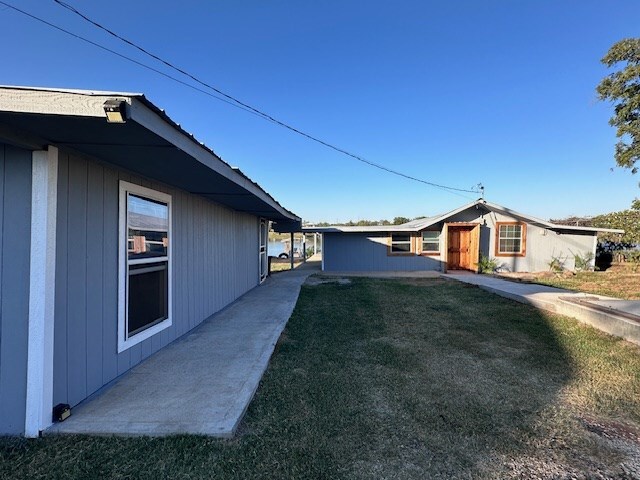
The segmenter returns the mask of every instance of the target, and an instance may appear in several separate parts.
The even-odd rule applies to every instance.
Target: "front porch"
[[[295,306],[301,286],[307,277],[318,269],[317,263],[309,262],[299,268],[270,277],[261,286],[254,288],[225,309],[211,317],[191,332],[155,354],[74,408],[70,418],[49,428],[44,434],[152,435],[197,434],[224,437],[233,436],[259,384],[277,341]]]

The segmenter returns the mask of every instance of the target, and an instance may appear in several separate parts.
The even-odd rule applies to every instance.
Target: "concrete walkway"
[[[529,304],[537,308],[573,317],[583,322],[591,325],[603,331],[623,338],[636,344],[640,344],[640,301],[630,301],[617,299],[594,294],[582,293],[541,285],[508,281],[488,275],[466,274],[442,274],[443,277],[478,286],[485,290],[519,302]]]
[[[224,437],[232,437],[252,398],[267,367],[275,345],[293,310],[302,284],[308,276],[319,270],[319,263],[307,262],[294,270],[275,274],[220,312],[212,316],[191,332],[150,357],[100,392],[73,409],[71,418],[54,425],[44,433],[65,433],[139,435],[200,434]]]

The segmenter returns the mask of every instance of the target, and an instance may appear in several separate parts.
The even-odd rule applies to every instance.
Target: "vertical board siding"
[[[119,366],[119,358],[111,353],[117,351],[117,322],[109,319],[117,319],[118,311],[117,307],[118,299],[117,291],[112,288],[118,281],[118,262],[113,260],[113,252],[118,250],[118,208],[119,200],[117,196],[104,194],[106,192],[112,192],[118,189],[118,176],[116,171],[105,169],[103,175],[103,197],[102,252],[102,315],[101,319],[102,329],[102,384],[106,384],[120,373]],[[122,365],[130,362],[122,360]],[[120,356],[124,357],[124,353]]]
[[[415,271],[430,270],[441,271],[442,263],[439,257],[415,255],[388,255],[387,235],[355,234],[325,233],[323,249],[324,261],[324,267],[326,271]]]
[[[233,211],[195,195],[159,184],[81,157],[62,153],[60,161],[59,181],[54,374],[54,403],[76,404],[141,361],[198,325],[204,320],[258,284],[258,220],[255,216]],[[172,198],[172,276],[173,326],[118,354],[117,350],[118,298],[118,259],[119,183],[120,179],[170,194]]]
[[[87,212],[100,212],[95,214],[89,214],[86,218],[86,236],[87,252],[86,275],[87,283],[93,286],[86,291],[86,321],[87,327],[86,331],[87,355],[87,391],[94,391],[102,386],[103,336],[102,314],[103,310],[103,254],[102,247],[104,206],[103,205],[104,169],[91,162],[88,166],[87,195]]]
[[[81,381],[69,381],[67,403],[76,404],[87,396],[87,315],[86,302],[88,283],[86,272],[87,262],[87,183],[88,161],[75,161],[71,156],[69,160],[67,211],[67,286],[66,290],[67,314],[67,367],[69,371],[69,379],[81,379]]]
[[[67,362],[67,304],[66,300],[67,278],[67,221],[69,156],[62,151],[59,151],[57,212],[56,217],[56,289],[54,309],[55,322],[54,327],[54,376],[56,380],[53,385],[54,391],[54,405],[61,402],[55,402],[56,398],[67,399],[67,388],[66,375],[56,375],[55,372],[60,372],[62,368],[66,368]],[[60,319],[65,319],[62,326]]]
[[[28,342],[28,322],[30,255],[32,152],[0,143],[0,340],[0,419],[0,434],[20,434],[24,433],[25,417],[27,356]]]
[[[518,218],[494,212],[480,213],[475,208],[471,208],[447,220],[453,222],[480,222],[484,227],[481,231],[480,243],[482,247],[482,254],[496,259],[500,267],[508,271],[519,272],[536,272],[549,270],[549,264],[554,256],[563,262],[564,268],[571,270],[575,268],[574,254],[584,255],[589,252],[593,253],[595,232],[583,232],[559,233],[531,224],[526,224],[526,248],[524,256],[495,256],[497,239],[496,222],[519,222]]]
[[[560,234],[532,224],[526,224],[526,250],[524,256],[495,256],[496,236],[496,222],[518,222],[517,218],[493,212],[487,213],[472,207],[447,219],[446,223],[467,222],[481,223],[479,244],[482,254],[495,259],[500,267],[508,271],[521,272],[547,271],[552,258],[558,258],[566,269],[571,270],[575,268],[574,255],[585,255],[590,252],[594,254],[594,232],[564,232]],[[441,251],[439,256],[400,255],[396,256],[386,254],[388,234],[325,233],[323,249],[324,267],[326,271],[398,271],[429,270],[442,271],[446,261],[446,240],[443,233],[440,241]],[[443,230],[444,222],[437,225]]]

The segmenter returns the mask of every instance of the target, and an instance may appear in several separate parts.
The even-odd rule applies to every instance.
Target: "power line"
[[[232,106],[240,109],[252,114],[257,115],[253,112],[237,104],[188,83],[180,79],[125,55],[72,32],[43,19],[18,8],[5,2],[0,0],[0,4],[4,5],[9,8],[55,29],[87,43],[137,65],[167,78],[194,90],[226,103]]]
[[[264,118],[280,126],[290,130],[309,139],[362,162],[393,174],[412,180],[436,187],[451,190],[472,193],[477,193],[476,190],[456,188],[425,181],[389,168],[342,149],[289,125],[258,109],[226,93],[214,86],[200,79],[192,74],[155,54],[126,38],[118,34],[84,14],[71,5],[61,0],[52,0],[57,4],[68,10],[93,25],[119,40],[127,44],[168,67],[184,75],[203,86],[212,90],[217,93]]]
[[[260,117],[300,135],[306,138],[361,162],[392,174],[453,193],[458,192],[477,193],[476,190],[456,188],[424,180],[401,172],[369,160],[320,139],[289,125],[258,109],[238,99],[199,79],[193,75],[141,47],[89,18],[70,5],[59,0],[52,0],[57,4],[79,16],[86,21],[145,54],[218,94],[218,96],[181,80],[157,69],[72,32],[0,0],[0,4],[4,5],[31,18],[69,35],[99,48],[195,90]]]

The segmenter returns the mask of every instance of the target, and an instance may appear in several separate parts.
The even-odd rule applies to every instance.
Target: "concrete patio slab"
[[[158,352],[73,409],[71,417],[62,423],[54,424],[45,434],[149,435],[198,434],[226,437],[233,436],[257,388],[274,349],[275,345],[293,310],[302,284],[308,276],[319,270],[319,263],[307,263],[291,271],[277,273],[221,311],[212,316],[191,332]]]
[[[514,282],[486,275],[470,275],[442,274],[443,277],[478,286],[485,290],[510,299],[552,312],[573,317],[603,331],[640,345],[640,301],[628,301],[597,295],[582,293],[536,284]]]

